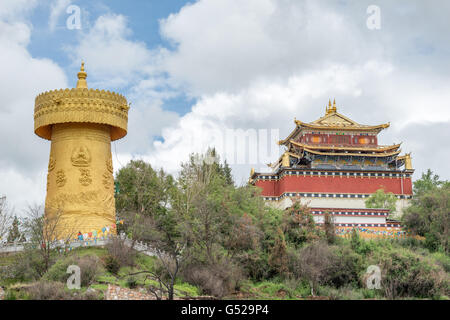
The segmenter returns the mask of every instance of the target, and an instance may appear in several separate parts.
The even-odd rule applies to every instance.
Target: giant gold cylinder
[[[45,207],[45,214],[49,221],[56,221],[55,229],[60,239],[74,238],[77,233],[88,234],[98,234],[107,229],[114,234],[115,220],[114,184],[111,151],[111,141],[119,139],[126,135],[127,129],[128,106],[126,99],[122,96],[111,92],[88,89],[85,80],[85,74],[83,68],[81,74],[84,85],[73,89],[57,90],[43,93],[36,97],[35,108],[35,133],[42,138],[51,140],[51,148],[48,166],[47,185],[47,193]]]
[[[46,206],[48,214],[55,214],[61,211],[61,216],[58,222],[64,230],[64,234],[81,232],[82,234],[100,230],[115,224],[114,185],[110,143],[110,130],[109,126],[102,124],[76,123],[63,123],[54,125],[52,129],[51,144],[47,189]]]

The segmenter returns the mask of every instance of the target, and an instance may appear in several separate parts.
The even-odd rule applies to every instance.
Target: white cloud
[[[81,34],[79,44],[74,48],[69,48],[70,52],[74,51],[73,55],[73,59],[78,64],[82,59],[86,61],[86,66],[89,70],[88,74],[95,75],[95,83],[89,82],[93,85],[117,87],[125,86],[130,84],[149,72],[152,65],[152,52],[148,50],[144,42],[129,40],[133,32],[128,28],[126,17],[122,15],[110,14],[99,16],[91,29]]]
[[[47,59],[37,59],[32,57],[26,48],[30,41],[31,26],[20,18],[33,2],[2,2],[0,6],[0,64],[2,68],[2,79],[0,87],[0,99],[2,103],[0,107],[0,143],[1,147],[0,162],[0,194],[7,196],[20,212],[26,202],[33,203],[33,202],[44,203],[43,190],[45,190],[45,178],[39,172],[47,167],[49,144],[41,139],[34,135],[33,113],[35,96],[41,92],[67,86],[65,74],[55,63]],[[14,21],[8,20],[11,15],[18,18]]]
[[[364,37],[362,28],[358,28],[329,6],[321,5],[316,1],[288,1],[254,0],[244,2],[237,0],[219,0],[215,1],[200,1],[184,7],[179,13],[171,15],[161,23],[161,34],[176,45],[176,50],[165,60],[165,65],[175,83],[181,83],[194,94],[212,93],[218,90],[234,91],[251,84],[255,79],[264,78],[271,80],[284,79],[296,74],[321,68],[324,63],[361,63],[377,56],[383,48]]]
[[[49,30],[54,31],[58,22],[59,17],[64,13],[67,8],[72,2],[72,0],[57,0],[53,1],[50,8],[49,25]]]
[[[149,160],[174,172],[190,152],[205,151],[207,144],[214,144],[214,136],[231,128],[280,128],[281,136],[287,135],[294,126],[292,122],[293,117],[306,121],[312,121],[322,116],[327,99],[337,97],[339,111],[362,123],[373,124],[391,122],[391,129],[381,135],[382,143],[389,144],[408,138],[400,133],[408,131],[415,123],[425,121],[450,123],[450,109],[442,102],[450,100],[450,78],[434,69],[427,72],[411,63],[412,57],[421,62],[421,53],[411,51],[414,35],[426,36],[417,25],[411,26],[412,37],[402,25],[386,19],[380,34],[371,33],[365,26],[366,6],[362,4],[345,6],[338,2],[324,4],[316,1],[245,1],[199,1],[184,8],[161,22],[161,32],[176,48],[164,56],[163,65],[168,71],[172,85],[181,87],[199,100],[190,113],[182,117],[177,125],[163,130],[164,142],[155,141],[155,150],[149,153]],[[440,9],[427,10],[428,32],[443,24],[441,19],[435,24],[431,21],[433,14],[441,17]],[[423,170],[427,153],[414,154],[413,144],[404,143],[405,147],[417,158],[418,170]],[[251,165],[234,167],[238,182],[244,181]],[[385,2],[382,11],[383,17],[395,17],[396,11]],[[450,127],[440,126],[443,136],[449,136]],[[421,4],[415,3],[413,18],[420,13]],[[405,64],[401,60],[407,51],[409,63]],[[425,141],[415,137],[416,144]],[[396,47],[395,40],[403,38]],[[448,175],[443,167],[437,169]]]
[[[33,206],[34,204],[43,205],[45,197],[46,189],[45,187],[46,175],[45,169],[29,175],[25,175],[15,170],[9,169],[0,169],[0,175],[1,179],[0,184],[0,190],[7,190],[7,192],[0,194],[6,194],[8,203],[14,210],[14,214],[21,216],[25,216],[28,206]]]
[[[15,21],[23,19],[24,15],[28,14],[32,9],[34,9],[37,3],[37,0],[2,0],[0,3],[0,19],[9,21],[13,20]]]

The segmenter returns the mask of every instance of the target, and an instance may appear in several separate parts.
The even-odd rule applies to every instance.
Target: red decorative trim
[[[379,178],[371,177],[357,177],[335,176],[314,176],[292,175],[284,175],[278,180],[263,180],[257,179],[254,184],[263,189],[261,196],[267,196],[278,197],[285,193],[291,192],[302,193],[338,193],[371,194],[382,188],[387,192],[391,192],[397,195],[412,195],[412,182],[411,178],[389,177]]]

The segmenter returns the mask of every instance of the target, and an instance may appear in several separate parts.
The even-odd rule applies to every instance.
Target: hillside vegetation
[[[28,249],[19,255],[0,257],[1,272],[0,285],[6,288],[6,298],[11,299],[102,299],[108,284],[144,290],[156,298],[173,299],[183,297],[209,296],[220,299],[448,299],[450,292],[449,222],[450,202],[450,185],[429,172],[414,183],[414,200],[402,219],[409,232],[424,238],[362,240],[356,230],[347,238],[336,237],[331,219],[327,218],[323,228],[318,228],[308,207],[296,202],[288,210],[276,210],[265,205],[257,188],[249,185],[235,187],[228,164],[220,162],[213,149],[204,155],[192,155],[189,162],[184,163],[177,180],[162,170],[156,171],[145,161],[132,161],[120,170],[116,177],[116,206],[119,223],[117,229],[135,241],[144,242],[153,248],[155,257],[148,257],[124,245],[121,239],[115,239],[105,248],[84,248],[62,253],[55,251],[42,253],[42,249]],[[82,268],[81,290],[69,291],[65,286],[67,267],[72,264],[78,265]],[[380,285],[372,289],[373,274],[367,273],[369,266],[379,267],[381,280]]]

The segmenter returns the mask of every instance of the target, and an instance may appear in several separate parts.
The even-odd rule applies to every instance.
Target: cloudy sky
[[[0,195],[5,195],[19,215],[28,204],[44,203],[47,165],[50,143],[35,136],[33,130],[34,97],[43,91],[74,86],[81,59],[85,60],[89,87],[112,90],[124,94],[131,103],[128,136],[112,144],[115,171],[132,159],[143,159],[174,174],[191,152],[202,152],[210,145],[217,145],[221,155],[231,163],[237,184],[245,183],[251,167],[262,170],[265,164],[276,159],[280,151],[273,142],[288,134],[294,127],[294,117],[308,123],[322,116],[328,99],[336,98],[338,111],[360,123],[367,124],[391,123],[391,127],[380,134],[380,144],[402,143],[402,152],[412,152],[415,179],[429,167],[443,178],[450,179],[450,60],[450,1],[376,1],[228,0],[172,1],[142,0],[125,1],[115,0],[0,0]],[[376,14],[367,8],[373,4],[379,7],[379,28],[369,28]],[[245,129],[257,141],[249,144],[242,136]]]

